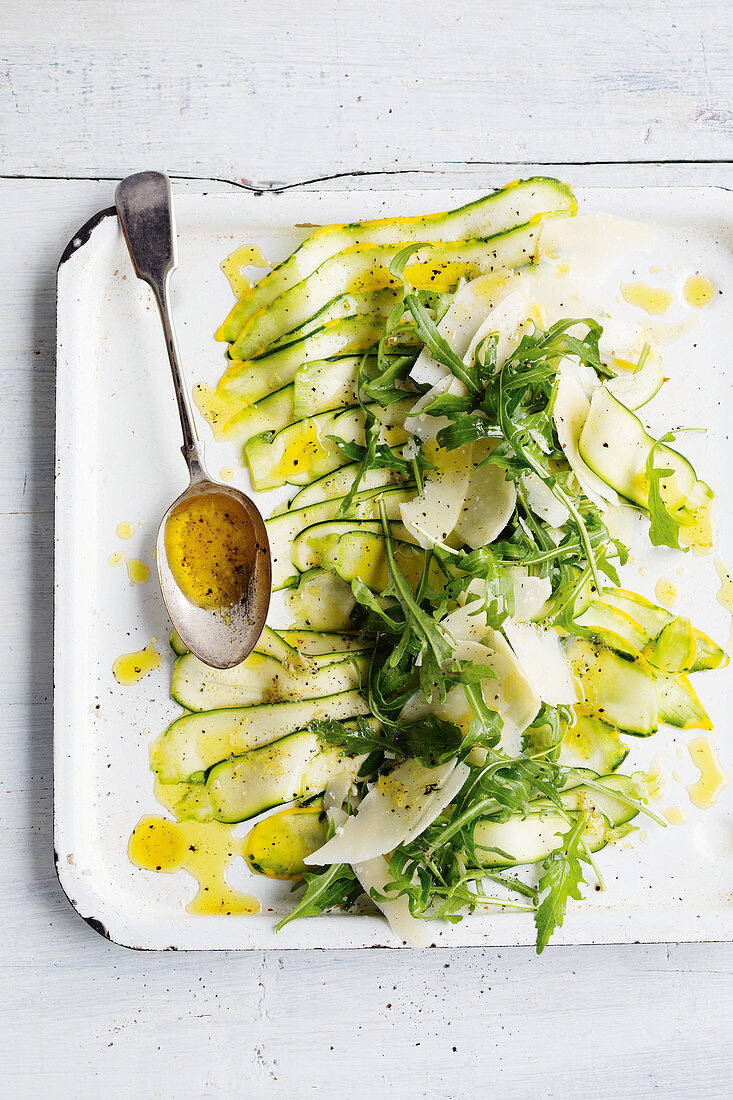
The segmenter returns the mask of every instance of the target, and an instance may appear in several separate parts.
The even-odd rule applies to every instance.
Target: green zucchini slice
[[[279,633],[265,626],[254,648],[254,653],[272,657],[283,665],[286,669],[294,672],[311,671],[316,667],[331,663],[344,658],[338,651],[319,650],[316,654],[304,657],[298,649]],[[178,658],[188,653],[188,649],[178,633],[174,630],[170,639],[171,647]],[[361,648],[369,648],[366,644]]]
[[[628,409],[637,410],[649,402],[657,393],[665,381],[663,361],[658,353],[651,351],[641,369],[635,369],[634,364],[626,364],[626,369],[619,369],[613,378],[606,382],[609,392]],[[615,360],[616,365],[620,362]]]
[[[359,406],[340,411],[325,412],[293,424],[275,433],[267,433],[250,439],[244,449],[256,491],[277,488],[287,483],[303,485],[321,477],[346,464],[347,460],[333,436],[348,442],[365,445],[365,411]],[[377,405],[367,406],[383,424],[383,441],[392,446],[403,444],[409,438],[403,426],[406,414],[414,402],[411,397],[385,408]]]
[[[565,651],[575,674],[581,682],[586,702],[587,712],[630,733],[647,736],[657,731],[659,720],[659,711],[654,674],[648,665],[625,659],[610,648],[579,638],[574,638],[566,642]]]
[[[309,656],[347,654],[371,648],[372,642],[369,636],[362,633],[351,633],[329,632],[307,629],[278,630],[284,641],[301,653]]]
[[[344,356],[333,360],[325,359],[306,362],[297,370],[293,385],[293,420],[303,419],[324,411],[357,405],[357,376],[362,360],[362,356]]]
[[[358,315],[329,322],[303,337],[280,347],[249,359],[232,358],[217,386],[216,394],[238,399],[243,405],[254,402],[294,381],[296,372],[304,363],[321,359],[352,355],[356,352],[365,352],[376,344],[384,331],[384,317],[369,315]]]
[[[322,501],[344,496],[349,492],[360,469],[360,463],[354,462],[341,467],[301,488],[291,500],[288,507],[293,510],[303,508]],[[380,469],[372,469],[365,472],[360,482],[360,491],[366,491],[390,485],[394,486],[401,483],[403,479],[395,471]]]
[[[587,419],[580,434],[579,449],[583,460],[605,483],[643,510],[648,510],[649,483],[646,474],[646,465],[655,443],[638,418],[612,395],[606,386],[600,386],[593,394]],[[666,508],[680,524],[679,541],[699,552],[707,552],[712,546],[712,509],[714,498],[711,488],[698,479],[692,466],[680,453],[665,445],[656,445],[655,466],[661,469],[670,469],[672,473],[660,481],[660,492]]]
[[[610,589],[603,592],[603,602],[617,608],[633,619],[645,630],[652,640],[656,640],[665,628],[674,623],[675,617],[670,611],[652,603],[640,595],[621,589]],[[689,671],[693,672],[727,666],[728,658],[723,650],[714,641],[701,631],[693,628],[696,644],[696,649],[694,661]]]
[[[272,565],[272,588],[276,590],[287,587],[298,580],[298,570],[294,567],[292,558],[293,544],[297,536],[308,527],[335,519],[341,507],[344,498],[336,498],[301,509],[293,509],[265,521],[270,545]],[[342,520],[373,520],[379,518],[379,501],[383,499],[389,519],[400,520],[400,504],[413,498],[416,491],[414,487],[385,490],[378,489],[356,494]]]
[[[150,749],[151,767],[161,783],[203,782],[206,772],[214,765],[231,756],[238,756],[305,727],[311,720],[328,718],[343,720],[368,713],[368,706],[358,692],[352,690],[325,697],[297,702],[284,702],[187,714],[177,719],[159,736]]]
[[[652,639],[656,638],[662,630],[674,617],[671,612],[650,602],[642,596],[630,591],[622,589],[608,589],[603,592],[603,601],[619,609],[638,623]]]
[[[600,599],[591,601],[587,608],[574,620],[575,628],[581,628],[577,632],[593,636],[599,636],[604,643],[618,652],[635,658],[639,656],[651,642],[650,636],[640,624],[622,609]]]
[[[602,774],[616,772],[629,753],[629,747],[621,739],[619,730],[614,726],[590,714],[583,713],[581,707],[575,707],[574,723],[566,728],[562,741],[561,763],[573,766],[582,766]]]
[[[729,662],[729,658],[723,649],[708,636],[693,627],[696,640],[696,652],[695,661],[690,671],[693,672],[718,668],[726,666]]]
[[[227,823],[249,820],[277,806],[296,800],[306,800],[323,793],[331,780],[345,774],[355,778],[364,757],[348,757],[337,748],[325,745],[310,731],[299,731],[237,757],[219,763],[208,772],[203,792],[194,792],[193,806],[186,797],[175,807],[179,819],[216,820]]]
[[[290,880],[301,878],[304,873],[311,870],[303,860],[325,844],[327,837],[327,823],[322,800],[318,800],[305,806],[294,806],[270,815],[254,825],[245,840],[244,858],[251,870],[255,873],[278,879]]]
[[[571,188],[555,179],[544,176],[516,182],[454,210],[438,213],[324,227],[313,234],[285,260],[259,281],[248,295],[236,304],[217,333],[217,339],[232,342],[251,316],[307,277],[330,257],[356,244],[397,244],[401,246],[414,242],[456,240],[467,237],[489,236],[542,215],[571,216],[577,212],[577,204]]]
[[[643,651],[643,656],[656,668],[663,672],[676,674],[689,671],[695,666],[697,655],[697,638],[689,619],[678,615],[665,625],[655,640],[650,640]]]
[[[390,288],[383,290],[368,290],[342,294],[333,298],[308,319],[296,328],[291,329],[272,344],[267,350],[274,350],[284,345],[309,334],[330,321],[365,314],[371,314],[386,317],[396,300],[396,291]]]
[[[659,704],[659,718],[670,725],[684,729],[697,729],[712,730],[712,723],[696,694],[689,680],[685,675],[673,676],[660,675],[655,682]]]
[[[301,627],[318,631],[339,631],[353,629],[351,615],[356,603],[351,587],[331,572],[318,568],[313,568],[302,574],[296,587],[287,590],[286,595],[287,606],[295,623]]]
[[[479,820],[474,829],[473,839],[479,850],[477,854],[484,866],[495,869],[540,862],[561,846],[560,834],[566,833],[570,827],[568,820],[558,812],[551,802],[537,801],[527,817],[513,816],[501,823],[488,820]],[[615,774],[596,778],[596,782],[607,789],[607,794],[580,784],[564,792],[560,798],[564,807],[570,813],[586,810],[591,810],[588,824],[583,834],[583,842],[590,851],[594,852],[617,840],[629,831],[629,823],[638,814],[638,810],[612,796],[615,790],[636,802],[643,798],[643,792],[633,777]]]
[[[244,324],[231,348],[232,358],[243,359],[270,345],[294,325],[303,324],[335,295],[365,289],[380,289],[398,285],[388,266],[403,246],[398,244],[382,245],[363,244],[350,247],[329,258],[311,274],[250,317]],[[454,291],[461,280],[506,268],[515,269],[536,260],[540,228],[540,219],[491,236],[429,243],[420,246],[406,267],[405,277],[412,284],[428,290]]]
[[[367,663],[365,659],[357,656],[299,673],[289,671],[273,657],[254,653],[239,665],[227,670],[212,669],[190,653],[177,659],[173,673],[171,691],[173,697],[182,707],[194,712],[259,705],[287,700],[298,701],[317,698],[359,688]]]
[[[200,384],[194,388],[193,395],[198,408],[211,427],[215,439],[240,445],[245,443],[251,436],[267,431],[278,430],[294,420],[294,389],[291,383],[270,393],[253,403],[246,403],[240,397]]]

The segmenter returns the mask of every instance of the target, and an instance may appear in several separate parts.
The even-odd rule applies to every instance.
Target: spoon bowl
[[[271,565],[267,533],[260,513],[246,494],[232,487],[203,478],[194,482],[172,504],[161,520],[156,541],[156,559],[162,595],[171,620],[184,644],[206,664],[221,669],[230,668],[244,660],[252,650],[261,634],[268,610],[271,585]],[[244,563],[245,572],[238,599],[219,608],[202,607],[188,597],[177,580],[166,546],[166,531],[172,515],[207,497],[230,500],[241,522],[243,541],[248,545]]]
[[[135,271],[153,290],[162,321],[184,440],[182,450],[192,480],[188,489],[178,497],[164,515],[157,536],[156,553],[158,572],[164,602],[178,634],[189,650],[211,667],[227,669],[243,661],[256,645],[265,623],[271,593],[271,558],[265,524],[257,508],[244,492],[214,481],[206,474],[203,447],[197,435],[189,396],[183,381],[177,343],[168,305],[168,285],[177,262],[170,180],[163,173],[145,172],[125,178],[116,189],[116,208]]]

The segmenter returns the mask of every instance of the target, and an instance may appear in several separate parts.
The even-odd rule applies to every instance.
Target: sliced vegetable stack
[[[182,651],[177,656],[171,693],[186,711],[154,743],[150,761],[160,783],[181,785],[178,816],[238,823],[285,806],[255,823],[247,841],[248,864],[258,873],[294,881],[304,891],[280,925],[369,895],[405,942],[431,942],[430,921],[456,921],[481,906],[532,911],[540,951],[595,868],[594,854],[630,833],[654,792],[653,776],[620,774],[630,737],[651,736],[661,726],[711,728],[689,675],[728,663],[722,650],[688,621],[622,587],[618,573],[628,549],[608,531],[606,510],[620,501],[648,515],[651,543],[703,552],[712,543],[712,492],[671,443],[648,435],[638,413],[663,384],[661,356],[647,344],[631,363],[602,352],[602,327],[595,319],[543,318],[533,298],[533,276],[546,220],[576,214],[573,192],[557,180],[537,178],[516,183],[451,213],[329,227],[318,231],[239,300],[217,335],[229,343],[229,365],[216,390],[199,389],[197,398],[217,437],[240,446],[258,492],[291,484],[299,489],[267,522],[273,558],[273,588],[284,591],[294,627],[264,632],[256,650],[242,665],[222,673]]]

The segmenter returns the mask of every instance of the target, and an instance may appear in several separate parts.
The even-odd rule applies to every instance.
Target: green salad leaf
[[[649,484],[648,499],[648,506],[650,521],[649,538],[654,546],[664,545],[674,549],[690,549],[681,547],[679,541],[679,533],[682,523],[667,507],[662,492],[664,479],[673,475],[674,471],[668,467],[655,467],[655,453],[658,447],[668,442],[673,442],[675,437],[671,431],[656,440],[651,449],[646,462],[645,474]]]
[[[581,813],[563,837],[563,845],[551,854],[542,864],[543,872],[538,885],[540,900],[535,913],[535,922],[537,930],[537,954],[541,953],[547,945],[552,934],[563,922],[569,899],[582,900],[580,885],[585,882],[582,864],[590,862],[582,844],[582,837],[588,822],[588,813]]]

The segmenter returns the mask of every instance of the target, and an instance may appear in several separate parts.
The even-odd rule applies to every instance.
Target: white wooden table
[[[535,1097],[724,1097],[733,1093],[733,944],[549,949],[540,961],[528,950],[194,955],[132,953],[98,938],[70,909],[54,877],[51,841],[51,639],[54,364],[54,268],[62,247],[86,217],[112,201],[115,180],[142,167],[161,167],[177,177],[268,188],[358,171],[415,173],[410,183],[502,183],[544,162],[575,183],[701,182],[733,185],[732,11],[726,0],[585,1],[401,2],[246,0],[10,0],[0,11],[0,598],[4,668],[0,718],[3,748],[0,975],[1,1096],[174,1098],[313,1095],[479,1097],[521,1087]]]

